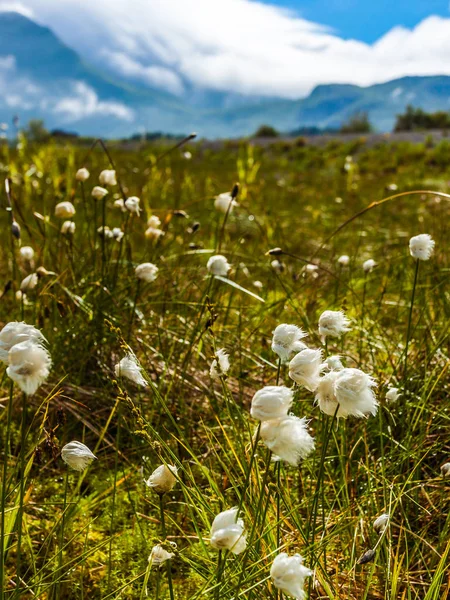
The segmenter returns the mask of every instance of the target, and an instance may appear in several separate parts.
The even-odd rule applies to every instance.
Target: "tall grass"
[[[449,459],[448,348],[450,316],[447,229],[449,213],[447,148],[404,145],[331,144],[322,148],[280,143],[259,148],[243,143],[185,145],[170,152],[168,147],[95,146],[89,150],[69,145],[28,145],[24,139],[18,150],[0,146],[0,169],[12,192],[1,196],[0,323],[22,319],[43,329],[54,362],[51,377],[23,407],[20,393],[2,373],[0,422],[2,446],[1,600],[17,598],[190,598],[282,598],[269,578],[270,565],[278,552],[300,553],[314,573],[307,591],[311,598],[443,600],[449,593],[449,489],[438,468]],[[353,330],[340,340],[328,340],[327,354],[340,354],[348,366],[356,366],[375,377],[380,408],[376,417],[343,421],[321,414],[310,392],[296,386],[293,413],[308,417],[317,448],[298,468],[273,462],[248,411],[253,393],[264,385],[293,384],[270,348],[271,333],[278,323],[294,323],[306,330],[310,347],[321,347],[316,322],[325,309],[345,310]],[[248,547],[239,557],[225,551],[218,554],[209,545],[209,529],[216,514],[237,505],[246,526]],[[80,478],[69,476],[59,456],[61,447],[70,440],[83,441],[99,458]],[[143,481],[160,464],[174,465],[179,469],[175,488],[160,500]],[[435,256],[420,267],[419,277],[408,251],[409,236],[429,232],[437,242]],[[145,390],[114,374],[114,367],[130,348],[138,357],[149,385]],[[116,167],[119,181],[99,207],[89,194],[102,169]],[[76,209],[74,238],[63,236],[53,208],[61,200],[72,200]],[[238,207],[225,215],[214,210],[213,196],[230,189],[239,181]],[[227,278],[207,275],[206,261],[219,250],[234,267]],[[210,378],[209,368],[219,347],[230,353],[231,370],[217,381]],[[144,212],[140,218],[113,208],[114,199],[138,195]],[[148,565],[151,548],[159,543],[175,554],[166,569]],[[155,283],[137,282],[133,268],[143,262],[154,262],[160,270]],[[21,279],[40,266],[46,267],[36,289],[17,299]],[[145,240],[145,221],[152,213],[160,217],[165,235],[154,241]],[[97,235],[99,226],[120,227],[126,234],[120,242]],[[391,514],[390,526],[380,538],[371,523],[384,511]],[[394,405],[386,402],[385,393],[392,384],[406,391]],[[20,260],[19,244],[35,248],[34,265]],[[77,168],[87,166],[92,176],[82,185],[74,179]],[[21,227],[21,240],[11,237],[11,215]],[[357,559],[369,549],[375,549],[373,560],[361,565]],[[372,257],[378,266],[366,275],[361,263]],[[336,263],[342,253],[352,257],[347,268]],[[345,156],[354,156],[352,173],[344,170]],[[282,270],[270,266],[275,257],[284,265]],[[282,248],[276,257],[266,254],[274,247]],[[319,266],[315,272],[304,268],[309,262]],[[385,187],[396,182],[398,193]]]

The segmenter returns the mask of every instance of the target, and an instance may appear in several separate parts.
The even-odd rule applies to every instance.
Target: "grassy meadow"
[[[34,394],[25,395],[2,368],[0,390],[0,437],[2,492],[1,600],[194,599],[287,599],[270,578],[271,563],[280,552],[300,553],[313,575],[305,580],[305,598],[341,600],[445,600],[450,595],[450,478],[442,477],[441,466],[450,461],[449,345],[450,309],[448,237],[449,231],[450,143],[366,145],[363,139],[311,147],[300,140],[255,146],[233,140],[213,147],[193,141],[171,151],[169,145],[86,147],[58,144],[29,144],[24,138],[17,148],[0,145],[0,326],[21,320],[42,330],[52,361],[50,374]],[[314,401],[315,393],[293,382],[271,347],[273,329],[283,323],[298,325],[309,335],[303,341],[311,348],[322,348],[324,357],[339,354],[345,366],[360,369],[376,380],[377,415],[341,419],[323,413]],[[297,466],[272,461],[272,453],[260,440],[258,424],[249,411],[254,393],[265,386],[279,384],[294,389],[293,414],[306,418],[316,448]],[[210,527],[217,514],[237,506],[247,534],[247,548],[239,554],[210,547]],[[350,332],[321,344],[318,319],[325,310],[342,310],[350,321]],[[61,461],[61,447],[74,440],[84,443],[98,458],[79,473]],[[160,496],[145,481],[162,463],[178,468],[174,488]],[[409,253],[409,238],[428,232],[437,244],[430,260],[417,262]],[[136,385],[114,368],[131,350],[139,362],[147,385]],[[90,195],[103,169],[116,169],[117,181],[102,200]],[[215,209],[214,198],[239,183],[237,205],[228,214]],[[223,254],[232,266],[226,277],[210,275],[206,265],[210,256]],[[60,232],[65,219],[55,216],[56,204],[73,202],[75,231]],[[230,370],[213,378],[209,369],[219,348],[229,354]],[[153,283],[136,278],[135,266],[150,262],[159,268]],[[159,566],[147,560],[155,544],[174,555]],[[113,203],[127,197],[140,198],[140,216]],[[145,236],[149,217],[159,217],[161,234]],[[373,521],[385,512],[391,519],[381,535],[374,530]],[[91,175],[84,183],[75,178],[78,168],[86,167]],[[399,399],[389,402],[385,395],[391,387],[399,388]],[[32,273],[39,273],[31,286],[20,284]],[[31,259],[19,251],[24,245],[34,249]],[[365,272],[363,262],[373,258],[376,267]],[[342,254],[350,257],[347,266],[337,261]]]

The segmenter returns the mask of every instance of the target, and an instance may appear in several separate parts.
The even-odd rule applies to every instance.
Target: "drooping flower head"
[[[127,198],[124,204],[125,204],[126,209],[130,212],[137,215],[139,218],[140,212],[140,200],[139,198],[135,196],[130,196],[132,197]]]
[[[230,367],[230,363],[228,355],[224,349],[219,349],[216,353],[216,357],[213,361],[210,368],[210,376],[216,380],[220,379],[220,376],[226,374]]]
[[[390,519],[390,515],[388,513],[384,513],[381,515],[374,521],[373,526],[374,530],[379,534],[382,534],[385,530],[388,524]]]
[[[305,579],[314,573],[303,565],[303,558],[298,554],[290,556],[286,553],[281,553],[276,556],[271,566],[270,575],[276,588],[281,590],[285,594],[299,600],[303,600],[307,597],[304,589]]]
[[[321,315],[319,319],[319,333],[324,344],[327,337],[334,337],[339,338],[346,332],[350,330],[349,325],[349,321],[342,311],[336,311],[326,310]]]
[[[61,457],[66,464],[73,469],[80,472],[84,471],[96,457],[87,446],[80,442],[76,441],[72,441],[64,446],[61,451]]]
[[[299,464],[300,460],[305,458],[311,453],[314,448],[314,440],[308,432],[307,427],[307,422],[305,418],[300,418],[290,415],[279,419],[274,419],[262,422],[260,433],[264,445],[272,451],[274,455],[273,459],[286,461],[290,465],[295,466]]]
[[[111,169],[112,170],[104,170],[100,173],[99,177],[99,181],[100,185],[105,186],[105,185],[114,186],[117,184],[116,173],[116,171]]]
[[[298,384],[303,386],[310,391],[314,391],[318,386],[320,379],[320,375],[323,368],[322,357],[322,351],[319,349],[305,349],[296,354],[289,364],[289,377]]]
[[[116,377],[125,377],[127,378],[136,384],[141,386],[146,387],[148,384],[142,374],[142,368],[138,361],[136,357],[133,353],[129,352],[119,363],[115,365],[115,373]]]
[[[177,467],[163,464],[156,469],[145,482],[148,487],[152,488],[152,490],[161,495],[171,491],[175,485],[177,480]]]
[[[75,207],[71,202],[65,201],[58,203],[55,207],[55,216],[59,218],[70,219],[75,215]]]
[[[361,417],[365,417],[370,414],[375,415],[377,411],[378,404],[372,388],[376,385],[374,379],[359,369],[351,368],[344,368],[338,371],[332,371],[321,378],[319,385],[316,391],[316,401],[323,413],[330,415],[345,418],[349,416]]]
[[[89,172],[85,167],[78,169],[75,176],[76,180],[82,182],[86,181],[89,178],[90,174]]]
[[[244,551],[246,547],[246,534],[243,520],[238,517],[238,508],[235,507],[220,513],[216,516],[212,524],[210,532],[210,541],[211,545],[214,549],[221,550],[227,549],[237,555]]]
[[[277,354],[283,363],[287,362],[292,354],[300,351],[306,348],[306,345],[301,340],[308,335],[300,328],[292,324],[279,324],[273,332],[272,344],[271,347],[273,352]]]
[[[139,279],[150,283],[155,281],[157,277],[159,269],[152,263],[142,263],[136,267],[135,272],[136,277]]]
[[[33,326],[22,322],[8,322],[0,332],[0,360],[5,363],[8,363],[9,352],[13,346],[21,342],[30,341],[37,344],[43,344],[46,340],[40,331]]]
[[[389,388],[387,392],[385,397],[388,402],[396,402],[400,396],[401,395],[399,389],[395,387],[391,387],[393,388]]]
[[[260,421],[264,421],[286,417],[293,402],[293,394],[292,390],[284,386],[266,386],[257,391],[253,397],[250,410],[252,418],[256,419]]]
[[[8,362],[7,375],[18,384],[21,390],[28,395],[33,395],[47,378],[50,372],[51,364],[51,359],[47,350],[41,343],[37,343],[29,339],[29,340],[18,343],[12,346],[8,354]]]
[[[226,277],[231,267],[227,260],[225,256],[221,255],[214,255],[209,258],[207,264],[207,268],[210,274],[218,276]]]
[[[420,260],[425,261],[429,260],[434,250],[435,242],[429,234],[421,234],[411,238],[409,244],[409,248],[411,256],[416,259]]]
[[[222,193],[215,197],[214,205],[217,210],[225,214],[227,213],[231,213],[234,207],[239,205],[229,193]]]
[[[38,284],[39,280],[38,274],[36,273],[32,273],[24,278],[21,283],[20,286],[20,290],[23,292],[28,292],[34,289],[35,289]]]
[[[174,555],[174,553],[170,553],[166,550],[160,545],[155,545],[152,549],[151,553],[148,559],[149,563],[159,566],[168,560],[170,560]]]

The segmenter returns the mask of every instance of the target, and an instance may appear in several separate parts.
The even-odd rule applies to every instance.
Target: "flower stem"
[[[412,316],[415,297],[416,287],[418,279],[419,266],[420,260],[417,258],[415,267],[414,280],[412,292],[410,307],[408,319],[407,333],[406,340],[405,351],[404,374],[403,378],[404,380],[404,392],[406,395],[407,381],[408,357],[409,344],[411,332]]]
[[[65,523],[67,504],[68,483],[69,479],[69,472],[67,468],[65,478],[65,485],[64,492],[63,509],[61,523],[60,541],[60,545],[58,563],[58,569],[57,571],[58,577],[56,589],[56,599],[59,600],[60,598],[60,580],[62,576],[63,556],[64,539],[65,527]]]
[[[110,591],[112,568],[112,549],[116,508],[117,482],[118,460],[121,425],[121,409],[122,405],[119,401],[117,416],[117,429],[115,449],[114,481],[113,490],[111,515],[110,536],[109,546],[108,567],[107,590],[108,594]]]
[[[165,520],[164,505],[163,494],[159,494],[159,499],[160,513],[161,523],[162,535],[165,541],[166,539],[166,525]],[[166,560],[166,566],[168,581],[169,588],[170,600],[174,600],[173,584],[172,580],[171,563],[171,559]]]
[[[220,598],[220,585],[224,569],[225,560],[222,556],[223,552],[220,550],[218,553],[217,572],[216,580],[217,578],[217,580],[215,596],[217,600]]]
[[[21,562],[22,556],[21,556],[23,509],[25,486],[25,454],[26,432],[26,405],[27,397],[25,393],[22,394],[22,412],[21,435],[19,462],[19,478],[20,482],[19,495],[19,505],[17,517],[17,529],[18,533],[17,544],[16,575],[16,586],[14,596],[14,598],[20,599],[20,595],[21,576],[20,578]]]
[[[11,380],[9,399],[7,411],[7,423],[4,447],[2,483],[1,494],[1,509],[0,520],[1,518],[0,547],[0,600],[4,600],[4,580],[5,544],[5,517],[7,488],[7,471],[9,455],[11,422],[12,414],[13,392],[13,383]]]

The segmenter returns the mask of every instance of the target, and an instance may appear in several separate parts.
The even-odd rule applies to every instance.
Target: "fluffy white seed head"
[[[376,263],[374,259],[367,259],[363,264],[363,269],[365,273],[371,272],[374,268],[376,265]]]
[[[135,272],[135,276],[139,279],[150,283],[155,281],[157,277],[159,269],[152,263],[142,263],[136,267]]]
[[[100,226],[97,230],[98,234],[102,237],[105,237],[106,240],[109,240],[113,238],[113,234],[112,231],[109,226],[105,225],[106,226]]]
[[[64,446],[61,451],[61,456],[63,460],[68,466],[77,471],[80,472],[84,471],[96,457],[87,446],[80,442],[76,441],[72,441]]]
[[[308,335],[300,328],[292,324],[279,324],[273,332],[272,344],[271,347],[273,352],[277,354],[283,363],[287,362],[293,353],[298,352],[306,348],[306,345],[301,340]]]
[[[108,190],[100,186],[95,186],[92,190],[91,194],[93,198],[97,200],[101,200],[103,198],[108,194]]]
[[[293,394],[292,390],[284,386],[266,386],[257,391],[253,397],[250,411],[252,418],[262,421],[287,417],[288,412],[292,405],[293,401]]]
[[[147,486],[160,495],[171,491],[175,485],[177,480],[177,467],[170,465],[161,465],[155,470],[145,482]]]
[[[222,193],[215,197],[214,205],[217,210],[222,213],[226,214],[226,212],[231,213],[234,207],[239,204],[233,199],[229,193]]]
[[[127,212],[127,207],[126,209],[125,203],[123,199],[118,199],[114,201],[114,207],[121,210],[123,212]]]
[[[118,227],[114,227],[112,230],[112,234],[114,239],[118,242],[120,242],[122,239],[124,235],[124,232]]]
[[[220,513],[216,516],[212,524],[210,532],[210,541],[211,545],[214,549],[221,550],[227,549],[236,555],[244,551],[246,547],[246,534],[243,520],[238,517],[238,508],[235,507]]]
[[[320,381],[320,375],[323,368],[322,357],[322,351],[319,349],[305,349],[296,354],[289,364],[289,377],[298,384],[303,386],[310,391],[314,391],[317,387]]]
[[[411,256],[416,259],[424,261],[429,260],[434,250],[435,242],[429,234],[421,234],[411,238],[409,244],[409,248]]]
[[[74,221],[66,220],[68,221],[64,221],[61,227],[61,233],[64,235],[73,235],[75,232],[76,226]]]
[[[77,181],[83,182],[87,180],[88,179],[90,175],[89,171],[85,168],[84,167],[79,169],[78,170],[75,176]]]
[[[9,352],[14,345],[23,342],[30,341],[37,344],[43,344],[46,340],[40,331],[33,326],[22,322],[8,322],[0,332],[0,360],[5,363],[8,363]]]
[[[443,464],[440,469],[442,477],[445,478],[450,477],[450,462],[446,462],[448,463]]]
[[[386,400],[389,402],[396,402],[400,396],[400,392],[398,388],[394,387],[391,387],[386,393]]]
[[[22,259],[26,261],[32,261],[34,257],[34,251],[32,247],[30,246],[25,246],[21,247],[19,252]]]
[[[110,186],[115,186],[117,183],[116,175],[116,171],[114,170],[104,170],[100,173],[99,178],[99,182],[101,186],[109,185]]]
[[[209,258],[207,264],[207,268],[210,274],[219,276],[226,277],[231,267],[227,260],[225,256],[221,255],[214,255]]]
[[[134,354],[130,352],[117,364],[115,366],[115,373],[116,377],[124,377],[130,380],[136,384],[140,386],[146,387],[148,384],[142,374],[142,368]]]
[[[36,288],[37,285],[39,280],[37,273],[32,273],[24,278],[21,283],[20,286],[20,290],[23,292],[28,292]]]
[[[155,215],[151,215],[148,220],[147,223],[147,227],[152,228],[159,228],[161,224],[161,220]]]
[[[29,340],[18,343],[12,346],[8,354],[8,361],[9,365],[6,372],[11,379],[19,385],[20,389],[28,395],[33,395],[47,378],[50,372],[51,364],[51,359],[49,353],[41,343],[37,343],[29,339]]]
[[[151,553],[149,557],[148,562],[158,566],[171,559],[175,554],[167,551],[160,545],[155,545],[152,549]]]
[[[216,380],[220,379],[220,376],[225,374],[229,371],[230,365],[229,357],[224,349],[219,349],[216,353],[216,357],[213,361],[210,368],[210,376]]]
[[[350,257],[347,255],[341,255],[338,259],[338,264],[342,265],[340,266],[345,266],[349,265],[350,261]]]
[[[329,370],[336,370],[334,371],[342,370],[344,367],[339,355],[333,355],[328,357],[327,358],[325,362],[326,366]]]
[[[322,377],[316,391],[316,400],[322,412],[331,416],[336,414],[337,418],[345,418],[349,416],[361,417],[365,417],[370,414],[375,415],[377,411],[378,404],[372,389],[376,384],[373,378],[358,369],[350,368],[344,368],[338,371],[332,371]]]
[[[388,525],[390,519],[390,515],[388,513],[384,513],[381,515],[374,521],[373,526],[374,530],[379,534],[382,534],[385,530]]]
[[[303,600],[307,597],[304,590],[305,578],[312,576],[313,572],[304,566],[302,557],[298,554],[290,556],[286,553],[281,553],[276,556],[271,566],[270,575],[276,588],[281,590],[285,594],[299,600]]]
[[[262,422],[260,433],[264,445],[272,451],[274,455],[274,460],[282,460],[293,466],[298,465],[301,459],[305,458],[311,453],[314,448],[314,440],[307,430],[307,422],[305,418],[302,419],[291,415],[282,418],[270,420]]]
[[[132,197],[127,198],[125,202],[125,206],[128,211],[139,216],[140,214],[140,200],[139,198],[135,196],[130,196]]]
[[[338,407],[334,387],[335,382],[338,376],[338,371],[333,370],[322,377],[316,390],[315,400],[322,412],[330,416],[334,416]]]
[[[285,268],[283,263],[277,259],[275,259],[271,261],[271,266],[277,273],[281,273],[284,271],[284,267]]]
[[[65,201],[58,203],[55,207],[55,216],[59,218],[70,219],[75,215],[75,207],[71,202]]]
[[[349,325],[349,321],[342,311],[336,311],[326,310],[321,315],[319,319],[319,333],[324,344],[326,337],[334,337],[339,338],[346,332],[350,330]]]
[[[152,227],[148,227],[145,232],[145,237],[149,240],[153,241],[157,241],[161,236],[165,235],[164,231],[158,228]]]

